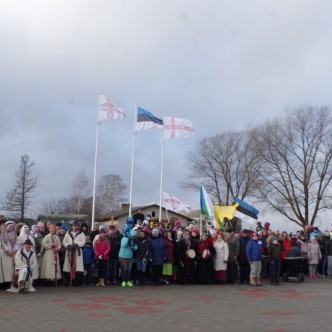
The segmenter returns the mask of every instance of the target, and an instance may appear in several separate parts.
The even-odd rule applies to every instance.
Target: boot
[[[256,277],[257,276],[250,276],[250,285],[253,286],[257,286]]]
[[[257,286],[262,286],[262,283],[260,281],[260,276],[257,276],[256,279]]]
[[[141,286],[141,274],[142,272],[141,271],[137,271],[137,283],[136,284],[140,286]]]
[[[101,286],[101,280],[103,279],[99,278],[98,280],[100,281],[95,285],[97,286]]]
[[[141,272],[141,274],[140,285],[143,286],[145,285],[145,272]]]
[[[100,279],[100,285],[101,287],[105,287],[104,279]]]

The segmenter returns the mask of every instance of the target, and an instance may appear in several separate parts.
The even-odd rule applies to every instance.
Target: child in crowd
[[[85,277],[84,280],[84,284],[89,285],[93,285],[92,274],[92,268],[94,261],[94,253],[91,241],[89,240],[85,242],[87,243],[83,249],[83,255],[84,269],[84,273]]]

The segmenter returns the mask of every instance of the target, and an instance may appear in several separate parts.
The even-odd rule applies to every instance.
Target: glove
[[[103,258],[103,255],[99,255],[98,258],[100,260],[104,259]]]

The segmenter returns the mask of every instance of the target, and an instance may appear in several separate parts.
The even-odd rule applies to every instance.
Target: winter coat
[[[261,245],[256,240],[250,239],[247,245],[246,250],[246,254],[249,262],[254,261],[260,261],[262,258]]]
[[[99,259],[99,256],[102,256],[102,260],[109,260],[109,253],[111,249],[110,243],[106,237],[104,237],[103,241],[102,239],[100,236],[94,243],[93,247],[94,255],[94,259]]]
[[[85,235],[84,233],[80,232],[79,232],[74,235],[73,233],[69,232],[65,235],[63,242],[63,245],[66,249],[65,262],[64,260],[63,271],[66,272],[71,272],[70,258],[67,256],[71,254],[69,251],[67,246],[75,244],[79,247],[75,250],[76,260],[76,272],[84,272],[82,249],[85,245],[86,240]]]
[[[326,255],[328,256],[332,256],[332,239],[329,239],[326,244]]]
[[[32,279],[34,280],[38,279],[39,276],[37,259],[35,254],[32,250],[30,251],[32,254],[28,256],[28,259],[24,256],[24,250],[22,249],[17,252],[14,257],[15,265],[15,269],[17,270],[26,268],[28,264],[27,265],[28,260],[29,260],[29,265],[32,272]]]
[[[151,245],[150,241],[148,238],[144,237],[145,238],[138,238],[136,242],[137,244],[137,249],[134,254],[134,257],[138,259],[149,259],[150,255]]]
[[[174,244],[172,240],[164,239],[165,253],[165,263],[175,264],[174,263],[175,259],[174,258],[174,249],[176,244]]]
[[[216,241],[214,244],[215,251],[214,266],[214,270],[217,271],[223,270],[226,271],[227,269],[227,262],[229,255],[229,248],[227,242],[223,240],[219,241]]]
[[[128,239],[130,238],[124,236],[121,240],[121,246],[119,252],[119,258],[132,259],[133,257],[133,248],[131,244],[132,244],[132,239]]]
[[[228,245],[229,249],[229,253],[228,262],[235,262],[236,259],[234,258],[237,257],[239,255],[240,251],[240,243],[238,238],[234,237],[230,238],[227,238],[226,241]]]
[[[14,258],[8,254],[13,252],[16,239],[16,232],[6,232],[6,234],[1,234],[0,246],[0,250],[2,250],[1,265],[2,263],[2,272],[4,276],[4,282],[11,282],[13,277],[13,266]]]
[[[160,234],[158,237],[151,236],[151,250],[152,266],[162,266],[166,257],[165,245],[164,244],[164,239],[163,239]]]
[[[61,249],[61,244],[60,240],[57,235],[53,235],[50,233],[44,237],[42,242],[42,246],[44,253],[40,271],[40,279],[55,279],[55,271],[56,273],[56,279],[61,279],[61,273],[59,257],[58,251]],[[58,267],[55,269],[55,261]],[[54,252],[54,247],[56,248],[56,252]]]
[[[318,264],[322,257],[321,251],[318,244],[314,244],[310,243],[308,245],[308,264]]]
[[[242,264],[248,263],[248,259],[246,253],[246,249],[247,245],[250,240],[250,238],[248,237],[242,237],[239,239],[240,243],[240,251],[238,259],[238,261],[241,265]]]
[[[82,251],[83,251],[83,257],[84,265],[89,265],[93,264],[94,260],[94,254],[93,247],[90,245],[89,247],[85,246]]]
[[[273,244],[268,247],[268,260],[271,261],[280,260],[282,259],[282,255],[281,246],[278,244]]]
[[[283,261],[286,257],[287,252],[291,246],[291,242],[288,238],[284,238],[283,241],[283,247],[281,251],[281,258]]]
[[[121,242],[122,236],[120,233],[116,233],[116,234],[112,236],[110,234],[108,237],[108,241],[109,239],[111,249],[109,255],[110,258],[116,258],[118,257],[121,245]]]

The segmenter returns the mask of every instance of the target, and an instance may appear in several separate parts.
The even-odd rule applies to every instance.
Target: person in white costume
[[[32,249],[33,244],[32,244],[31,240],[27,239],[23,244],[23,248],[16,252],[14,260],[15,260],[15,269],[18,276],[18,288],[11,287],[8,291],[14,292],[18,292],[24,294],[27,292],[34,292],[35,290],[32,284],[33,280],[38,278],[38,268],[36,255]]]
[[[63,245],[66,249],[65,259],[63,268],[63,272],[67,272],[69,275],[69,286],[72,286],[73,282],[76,287],[81,285],[84,269],[83,257],[82,248],[85,246],[86,238],[84,233],[79,231],[79,225],[77,221],[73,221],[71,225],[71,230],[68,232],[66,234],[63,241]]]
[[[55,282],[55,285],[57,285],[57,280],[62,278],[61,273],[59,258],[59,253],[58,253],[62,246],[59,238],[56,234],[56,227],[54,223],[49,226],[49,234],[45,236],[42,242],[42,246],[44,253],[43,259],[40,271],[40,279],[46,279],[49,281]]]

